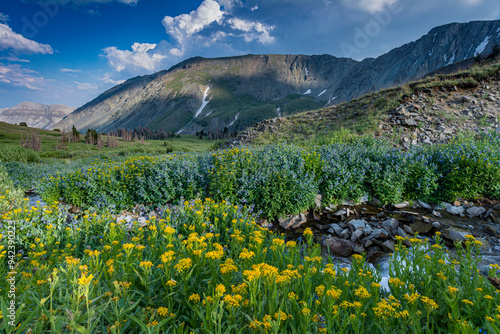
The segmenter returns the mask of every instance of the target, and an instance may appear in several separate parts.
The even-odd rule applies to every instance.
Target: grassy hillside
[[[460,112],[464,105],[453,101],[458,96],[471,96],[477,99],[479,104],[488,103],[494,105],[491,95],[498,96],[500,88],[500,59],[496,58],[474,64],[468,69],[452,74],[438,74],[400,86],[375,92],[336,106],[298,113],[281,119],[273,127],[265,126],[266,121],[260,122],[240,134],[241,142],[262,145],[280,142],[290,142],[301,143],[305,141],[328,141],[328,137],[338,137],[340,133],[355,135],[385,136],[396,141],[402,138],[397,132],[381,130],[381,124],[388,121],[393,111],[401,105],[406,105],[419,101],[422,107],[420,111],[424,117],[434,118],[446,124],[452,123],[459,124],[465,121]],[[478,117],[474,122],[478,129],[484,129],[498,121],[498,115],[496,121]],[[498,114],[498,106],[492,106],[493,110],[496,108]]]
[[[0,122],[0,160],[29,160],[36,161],[42,158],[56,158],[73,159],[90,157],[98,154],[111,156],[116,155],[122,156],[136,153],[153,154],[164,154],[170,152],[199,152],[206,151],[219,144],[220,141],[199,140],[196,136],[188,135],[183,135],[162,140],[145,140],[142,145],[140,141],[134,142],[128,142],[118,139],[118,147],[109,147],[105,146],[100,150],[94,145],[85,144],[83,139],[84,135],[80,135],[82,139],[78,142],[72,143],[66,143],[66,149],[62,150],[56,149],[60,144],[61,132],[37,129]],[[39,135],[42,143],[41,151],[37,152],[25,150],[20,147],[20,141],[21,137],[26,138],[33,134]],[[107,136],[103,136],[105,145],[107,141]]]

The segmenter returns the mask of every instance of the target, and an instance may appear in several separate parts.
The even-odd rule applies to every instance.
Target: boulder
[[[485,232],[493,236],[494,237],[500,237],[500,230],[497,228],[490,225],[484,225],[482,228],[484,232]]]
[[[327,247],[332,255],[345,257],[349,256],[354,252],[353,248],[354,244],[350,241],[343,239],[332,237],[327,239],[324,242]]]
[[[420,207],[428,210],[432,210],[432,206],[422,201],[418,200],[417,200],[416,204]]]
[[[461,241],[465,241],[466,240],[465,236],[470,234],[469,232],[457,230],[453,228],[445,229],[442,233],[443,237],[454,243]]]
[[[465,209],[461,206],[455,206],[448,203],[443,203],[445,207],[446,211],[447,212],[454,215],[459,215],[464,213]]]
[[[399,223],[400,224],[398,220],[394,218],[390,218],[388,219],[382,223],[382,227],[383,227],[391,231],[395,231],[399,227]]]
[[[394,241],[390,240],[388,240],[381,244],[382,249],[386,252],[392,253],[395,252],[395,245]]]
[[[366,227],[367,224],[366,221],[362,220],[352,220],[348,222],[348,224],[349,228],[353,231],[355,231],[359,229],[363,229],[362,230]]]
[[[486,209],[482,207],[478,207],[472,206],[466,210],[467,213],[471,218],[474,217],[480,216],[486,212]]]
[[[364,233],[361,229],[357,229],[359,230],[355,230],[352,234],[351,237],[351,241],[354,242],[355,242],[359,239],[364,235]]]
[[[426,234],[430,232],[432,230],[433,226],[430,224],[423,222],[415,222],[409,225],[409,226],[413,231],[418,233],[421,234]]]
[[[330,225],[329,233],[334,233],[340,236],[340,235],[344,229],[339,225],[335,223]]]

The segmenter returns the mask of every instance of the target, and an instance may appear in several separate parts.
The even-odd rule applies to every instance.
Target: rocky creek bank
[[[316,208],[300,214],[287,216],[274,221],[261,220],[260,224],[265,227],[273,229],[286,234],[289,240],[300,238],[305,228],[309,227],[314,231],[315,241],[323,243],[325,252],[338,257],[348,257],[356,253],[366,253],[368,262],[375,263],[395,251],[396,237],[411,238],[416,236],[420,238],[432,238],[436,232],[440,232],[449,249],[453,252],[455,242],[466,241],[465,236],[470,234],[482,243],[481,252],[482,256],[481,271],[486,275],[489,264],[500,263],[500,202],[487,200],[480,203],[460,202],[433,205],[420,201],[411,204],[406,202],[390,206],[377,206],[376,200],[371,203],[366,202],[359,204],[344,202],[340,205],[322,205],[320,194],[316,200]],[[411,246],[407,239],[406,245]]]

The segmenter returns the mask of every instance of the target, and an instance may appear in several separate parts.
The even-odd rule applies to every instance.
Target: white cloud
[[[0,22],[0,51],[9,49],[16,53],[29,54],[34,54],[38,53],[43,54],[52,54],[53,51],[50,45],[45,44],[41,44],[32,40],[27,39],[20,34],[16,33],[6,24]]]
[[[108,47],[104,49],[104,55],[107,59],[108,65],[118,72],[128,69],[136,72],[140,72],[145,70],[151,72],[158,70],[160,64],[166,57],[165,55],[154,52],[157,44],[143,43],[135,43],[131,47],[132,51],[126,50],[120,50],[115,47]]]
[[[105,82],[103,83],[118,85],[125,82],[125,80],[115,80],[111,78],[111,73],[107,72],[106,72],[101,80]]]
[[[9,17],[8,15],[1,12],[0,13],[0,22],[5,22],[9,21]]]
[[[255,22],[244,20],[237,18],[231,18],[227,20],[229,24],[233,29],[238,30],[245,32],[243,36],[244,36],[246,42],[250,42],[254,40],[258,40],[261,44],[270,44],[274,42],[274,37],[270,36],[270,31],[274,29],[274,26],[268,26],[263,24],[259,22]]]
[[[192,11],[188,14],[182,14],[175,17],[165,16],[162,23],[165,28],[167,33],[181,45],[181,49],[175,50],[173,54],[178,55],[183,53],[184,49],[182,47],[186,39],[199,32],[214,22],[221,23],[224,13],[221,9],[219,3],[213,0],[204,0],[202,4],[197,9]]]
[[[371,13],[376,13],[381,11],[390,6],[394,5],[400,1],[398,0],[342,0],[347,6],[357,8],[357,9]]]
[[[1,57],[0,58],[2,60],[6,60],[12,62],[17,62],[30,63],[30,61],[26,59],[21,59],[17,57],[12,55],[7,55],[9,56]]]
[[[45,80],[43,77],[35,76],[35,71],[23,68],[20,64],[15,64],[5,65],[0,63],[0,82],[6,83],[14,86],[27,88],[31,90],[41,90],[40,86]]]
[[[77,88],[81,90],[93,90],[98,89],[97,85],[89,83],[83,83],[75,81],[76,85],[77,83]]]
[[[60,71],[64,73],[80,73],[81,71],[82,70],[78,70],[66,68],[61,68]]]

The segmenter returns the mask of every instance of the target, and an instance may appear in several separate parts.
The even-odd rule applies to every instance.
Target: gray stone
[[[360,199],[360,203],[365,203],[369,201],[369,196],[367,195],[363,195]]]
[[[296,229],[307,222],[306,216],[302,213],[298,215],[295,215],[287,219],[279,219],[279,222],[280,226],[286,230],[292,229]]]
[[[389,238],[389,232],[384,229],[375,229],[373,233],[372,234],[374,238],[381,239],[385,239]]]
[[[441,213],[437,211],[432,211],[432,215],[436,217],[442,217]]]
[[[476,217],[481,215],[485,213],[486,211],[486,209],[482,207],[473,207],[475,206],[468,208],[466,211],[468,215],[472,218],[472,217]]]
[[[450,204],[446,203],[445,205],[446,209],[446,213],[447,212],[454,215],[459,215],[464,213],[465,209],[461,206],[454,206]]]
[[[366,235],[370,235],[373,231],[373,230],[371,226],[367,224],[365,228],[364,227],[363,231]]]
[[[411,224],[410,223],[410,228],[417,233],[422,234],[426,234],[430,232],[432,230],[433,226],[430,224],[423,222],[415,222]]]
[[[455,243],[460,241],[464,241],[466,240],[465,236],[470,234],[469,232],[457,230],[452,228],[451,228],[444,230],[442,233],[443,237]]]
[[[406,232],[400,227],[399,227],[396,232],[395,235],[397,235],[404,238],[408,238],[408,236]]]
[[[346,214],[348,212],[345,210],[341,209],[339,210],[333,214],[335,215],[333,216],[341,216]]]
[[[493,206],[493,209],[498,210],[500,210],[500,202],[496,204]],[[500,127],[498,128],[499,130],[500,128]],[[500,131],[499,132],[500,134]]]
[[[409,202],[405,201],[401,203],[399,203],[394,205],[395,208],[399,209],[406,208],[409,204]]]
[[[390,240],[388,240],[381,244],[382,249],[386,252],[390,252],[391,253],[395,252],[395,245],[394,241]]]
[[[317,194],[315,200],[315,207],[316,209],[320,209],[322,205],[322,196],[321,194]]]
[[[399,222],[397,219],[393,218],[390,218],[388,219],[382,223],[382,226],[387,229],[391,231],[392,231],[396,230],[399,226]]]
[[[348,224],[349,228],[353,231],[360,229],[364,229],[365,228],[367,224],[366,221],[362,220],[352,220],[348,222]]]
[[[356,230],[352,233],[351,237],[351,241],[354,242],[355,242],[362,237],[363,237],[364,233],[362,230]]]
[[[432,206],[422,201],[418,200],[415,202],[417,203],[419,207],[430,210],[432,210]]]
[[[350,235],[350,233],[349,229],[344,229],[340,234],[339,236],[345,239],[348,239]]]
[[[327,247],[332,255],[345,257],[350,256],[353,252],[353,243],[350,241],[333,237],[325,240],[324,242]]]
[[[329,225],[331,226],[331,227],[329,231],[330,233],[334,233],[338,235],[340,235],[344,229],[339,225],[334,223],[334,224]]]
[[[436,221],[432,223],[432,225],[436,230],[440,231],[442,229],[442,225],[438,222]]]
[[[360,254],[365,252],[365,247],[364,249],[363,245],[359,244],[354,244],[353,247],[353,251],[356,253]]]
[[[403,225],[404,231],[409,234],[413,235],[414,233],[413,229],[409,226],[407,225]]]

